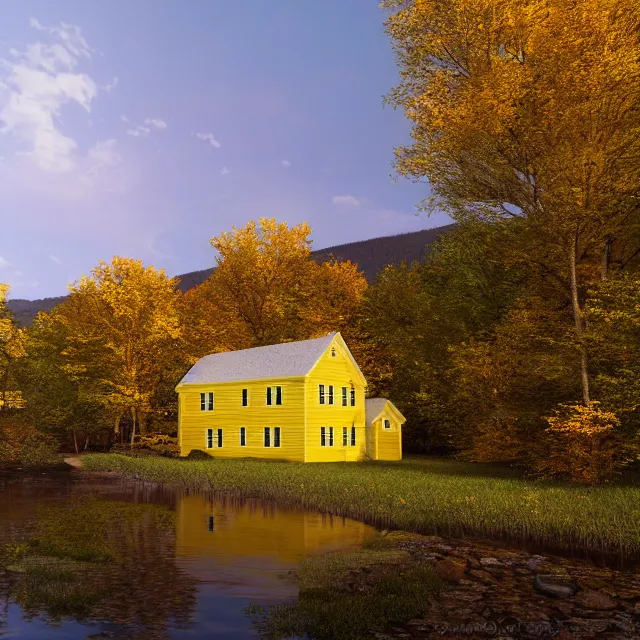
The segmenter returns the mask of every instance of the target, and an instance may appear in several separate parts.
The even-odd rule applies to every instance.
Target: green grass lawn
[[[220,491],[246,497],[256,497],[282,505],[349,516],[379,527],[448,536],[474,536],[505,540],[520,545],[524,544],[544,549],[612,556],[625,561],[640,559],[640,486],[630,483],[587,488],[558,483],[528,480],[509,468],[489,465],[478,465],[438,459],[410,458],[400,463],[369,462],[304,464],[251,460],[224,460],[198,461],[161,458],[135,458],[113,454],[93,454],[83,457],[83,467],[90,471],[110,471],[147,481],[176,484],[198,491]]]

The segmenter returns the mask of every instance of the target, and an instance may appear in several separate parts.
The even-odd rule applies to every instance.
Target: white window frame
[[[342,446],[344,447],[348,446],[349,442],[348,427],[343,427],[342,442]]]
[[[330,426],[322,426],[320,434],[321,443],[321,447],[334,447],[334,427]]]
[[[349,405],[349,391],[348,387],[341,387],[341,406],[345,407]]]
[[[214,411],[215,404],[214,403],[214,392],[200,392],[200,411]],[[204,403],[204,408],[202,407]]]
[[[335,389],[336,387],[332,384],[318,384],[318,404],[325,406],[335,406]]]
[[[215,442],[214,429],[212,428],[207,428],[205,431],[205,449],[211,449],[215,448]],[[210,441],[211,442],[211,446],[209,446]]]
[[[387,431],[392,430],[391,421],[388,419],[383,419],[383,429]]]
[[[282,385],[276,385],[274,386],[269,386],[265,388],[265,406],[283,406],[283,389]],[[280,391],[280,404],[277,403],[278,395],[278,388]],[[267,389],[270,389],[271,391],[267,393]]]
[[[247,445],[247,428],[245,427],[240,427],[239,430],[239,446],[242,447],[246,447]],[[243,441],[243,433],[244,435],[244,444]]]

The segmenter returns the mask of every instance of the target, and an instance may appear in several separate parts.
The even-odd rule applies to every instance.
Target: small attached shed
[[[367,452],[370,458],[376,460],[402,460],[402,425],[407,421],[391,401],[384,398],[370,398],[365,400],[367,443]]]

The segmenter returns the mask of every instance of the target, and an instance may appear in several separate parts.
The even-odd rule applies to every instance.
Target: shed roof
[[[189,384],[205,384],[276,378],[302,377],[309,373],[318,360],[327,349],[337,334],[334,332],[322,337],[308,340],[284,343],[235,351],[212,354],[203,357],[190,369],[178,385]]]
[[[395,414],[402,424],[407,420],[404,417],[391,401],[385,398],[367,398],[365,402],[366,424],[369,428],[375,420],[378,419],[386,408],[390,413]]]

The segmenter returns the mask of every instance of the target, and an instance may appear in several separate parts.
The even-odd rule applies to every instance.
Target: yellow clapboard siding
[[[306,425],[307,435],[306,462],[355,461],[363,458],[366,450],[365,431],[365,389],[358,373],[339,340],[335,339],[307,377],[306,392]],[[319,384],[334,385],[334,405],[319,404]],[[342,427],[348,427],[349,431],[354,424],[356,428],[356,446],[342,446]],[[341,388],[346,386],[349,391],[353,384],[356,392],[356,402],[355,407],[350,406],[350,395],[348,395],[348,406],[343,407],[341,403]],[[321,427],[334,427],[334,447],[321,446]],[[332,348],[336,348],[336,357],[331,356]]]
[[[179,439],[182,456],[188,455],[191,450],[205,450],[215,457],[255,457],[304,461],[304,378],[268,379],[252,382],[239,382],[204,385],[190,385],[180,392],[180,420]],[[223,429],[223,448],[206,449],[206,433],[208,428]],[[281,427],[281,447],[264,447],[264,427],[271,427],[271,439],[273,444],[273,427]],[[282,386],[282,405],[266,405],[266,390],[268,386]],[[200,392],[214,392],[214,411],[204,411],[200,409]],[[240,446],[240,426],[247,429],[247,446]],[[242,407],[242,391],[245,387],[249,392],[249,406]]]
[[[397,421],[392,417],[390,413],[383,412],[381,419],[375,421],[372,426],[376,435],[377,443],[377,453],[376,458],[382,460],[399,460],[402,458],[401,445],[401,428]],[[390,420],[391,428],[388,430],[384,429],[384,419]]]

